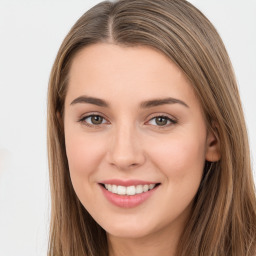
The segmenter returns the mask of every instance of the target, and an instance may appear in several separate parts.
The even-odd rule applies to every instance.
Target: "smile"
[[[104,186],[109,192],[120,195],[126,195],[130,196],[138,194],[141,194],[149,191],[150,190],[151,190],[157,186],[157,184],[142,185],[130,186],[113,185],[109,184],[104,184]]]
[[[155,183],[143,181],[135,180],[124,181],[118,180],[110,180],[103,182],[99,183],[101,189],[106,199],[112,204],[119,207],[124,208],[132,208],[138,206],[143,203],[147,200],[154,194],[161,183]]]

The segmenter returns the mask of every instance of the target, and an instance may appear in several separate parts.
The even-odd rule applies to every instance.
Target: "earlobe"
[[[208,130],[206,145],[206,155],[205,157],[207,161],[211,162],[215,162],[219,161],[221,157],[220,150],[220,142],[218,134],[218,130],[216,124],[211,127],[213,128]]]

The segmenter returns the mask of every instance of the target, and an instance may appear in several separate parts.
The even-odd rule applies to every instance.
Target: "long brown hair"
[[[72,28],[61,45],[51,72],[48,94],[48,151],[50,175],[51,195],[52,200],[49,248],[48,256],[108,256],[108,249],[106,233],[92,218],[77,198],[71,183],[66,153],[62,119],[64,104],[68,83],[68,74],[72,60],[78,51],[91,44],[102,42],[130,46],[142,45],[152,47],[168,56],[184,73],[189,79],[200,102],[206,117],[208,127],[216,133],[220,141],[221,153],[221,160],[211,164],[207,163],[198,192],[194,200],[193,210],[180,240],[177,255],[182,256],[250,256],[255,255],[256,237],[256,205],[247,134],[242,108],[235,78],[229,58],[222,41],[212,24],[199,10],[185,0],[122,0],[114,2],[105,1],[95,6],[83,15]]]

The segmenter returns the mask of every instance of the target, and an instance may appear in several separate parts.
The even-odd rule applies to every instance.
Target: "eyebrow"
[[[105,101],[101,99],[92,97],[85,96],[81,96],[77,98],[72,101],[70,105],[72,105],[80,103],[87,103],[95,105],[102,107],[109,107],[109,104]]]
[[[188,108],[190,107],[183,101],[175,98],[169,97],[168,98],[158,99],[154,99],[145,101],[140,104],[140,108],[147,108],[154,107],[167,104],[180,104]],[[104,100],[98,98],[86,96],[82,95],[84,96],[80,96],[72,101],[70,105],[74,105],[80,103],[86,103],[108,108],[111,105]]]
[[[166,98],[160,99],[155,99],[142,102],[140,105],[141,108],[147,108],[154,107],[167,104],[177,104],[177,103],[182,105],[188,108],[190,107],[184,102],[178,99],[170,97]]]

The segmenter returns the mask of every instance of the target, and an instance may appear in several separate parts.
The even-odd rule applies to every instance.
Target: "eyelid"
[[[156,114],[152,114],[148,117],[148,121],[145,123],[147,123],[153,119],[159,117],[163,117],[169,120],[172,123],[165,125],[161,126],[157,125],[151,125],[154,126],[159,129],[161,129],[168,128],[168,127],[173,125],[177,123],[178,122],[177,118],[175,118],[172,116],[168,114],[164,113],[156,113],[158,114],[154,113]]]
[[[80,117],[79,116],[78,122],[79,122],[89,127],[96,128],[101,128],[102,125],[110,124],[110,123],[107,117],[105,117],[105,115],[99,112],[91,112],[84,114]],[[159,117],[163,117],[169,120],[172,123],[165,125],[162,126],[158,125],[150,125],[159,129],[163,129],[173,125],[177,123],[178,121],[177,119],[170,115],[165,113],[153,113],[147,117],[148,121],[147,120],[146,124],[152,120],[153,119]],[[85,119],[90,117],[92,116],[99,116],[106,120],[108,122],[97,125],[84,122]]]
[[[90,113],[83,114],[83,115],[79,117],[78,122],[82,123],[84,125],[89,126],[87,127],[99,128],[103,125],[107,125],[105,124],[110,123],[106,117],[102,113],[96,112],[88,112]],[[103,119],[107,121],[108,122],[97,125],[88,123],[84,121],[86,119],[92,116],[99,116],[103,118]]]

